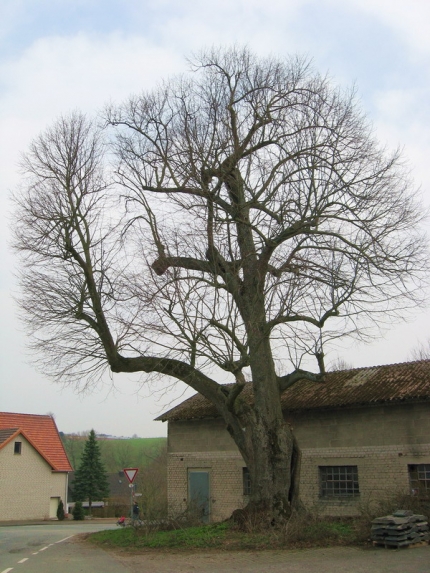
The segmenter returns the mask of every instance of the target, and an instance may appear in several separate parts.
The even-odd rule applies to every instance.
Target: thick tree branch
[[[164,274],[170,267],[192,270],[213,275],[214,273],[214,267],[207,261],[196,259],[189,257],[181,257],[165,256],[165,257],[156,259],[152,265],[152,267],[155,273],[160,276]]]
[[[314,382],[324,382],[324,373],[317,374],[306,371],[301,369],[297,369],[290,374],[278,377],[278,385],[280,393],[284,392],[288,388],[292,386],[298,382],[302,380],[308,380]]]

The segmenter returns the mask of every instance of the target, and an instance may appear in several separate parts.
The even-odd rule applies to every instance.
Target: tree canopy
[[[55,376],[89,380],[107,365],[114,372],[160,373],[185,382],[214,403],[250,469],[254,502],[267,506],[287,506],[293,440],[284,424],[279,397],[282,390],[304,378],[320,383],[324,380],[324,343],[344,335],[365,336],[367,327],[403,315],[421,301],[428,266],[427,245],[419,224],[424,214],[399,153],[390,153],[379,145],[352,92],[339,89],[302,59],[259,59],[247,50],[206,51],[191,62],[191,74],[164,82],[157,90],[135,96],[121,105],[106,108],[103,128],[78,112],[61,118],[34,141],[23,162],[24,183],[16,198],[15,243],[23,258],[21,305],[43,368]],[[246,379],[252,381],[254,402],[248,405],[239,398]]]

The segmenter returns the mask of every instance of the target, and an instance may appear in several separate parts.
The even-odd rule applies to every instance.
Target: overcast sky
[[[12,296],[16,291],[15,271],[16,263],[9,247],[10,207],[9,194],[19,183],[18,160],[32,139],[59,115],[76,108],[92,114],[109,101],[121,101],[129,95],[154,86],[162,77],[186,70],[185,57],[194,51],[213,45],[245,44],[260,55],[301,53],[313,59],[315,67],[330,74],[334,81],[344,86],[356,85],[365,110],[372,121],[379,139],[391,147],[402,146],[417,185],[421,187],[425,204],[430,206],[430,92],[430,2],[423,0],[222,0],[210,2],[185,0],[0,0],[0,294],[0,410],[41,414],[54,412],[59,429],[68,432],[92,429],[118,435],[161,436],[166,434],[166,425],[152,420],[171,404],[182,390],[178,387],[173,394],[149,398],[150,391],[125,375],[108,380],[90,395],[79,395],[71,388],[63,388],[49,381],[29,364],[26,349],[26,337],[17,318]],[[338,354],[356,367],[405,361],[418,342],[430,338],[430,311],[412,316],[408,323],[394,324],[386,336],[367,346],[351,345]]]

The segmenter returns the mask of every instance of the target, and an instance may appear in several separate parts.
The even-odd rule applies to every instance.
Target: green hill
[[[148,466],[165,451],[167,443],[167,438],[137,438],[121,439],[97,437],[102,456],[102,460],[108,473],[113,473],[128,467],[135,467],[141,469]],[[73,468],[76,469],[79,465],[85,442],[87,438],[86,435],[66,434],[61,435],[68,456]]]

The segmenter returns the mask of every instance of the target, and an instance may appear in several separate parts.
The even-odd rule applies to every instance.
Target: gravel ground
[[[290,550],[221,552],[219,551],[186,553],[178,552],[151,552],[131,555],[117,551],[114,556],[132,573],[140,573],[147,571],[155,573],[314,573],[430,573],[430,546],[428,546],[397,550],[375,547],[369,548],[337,547],[318,549]]]

